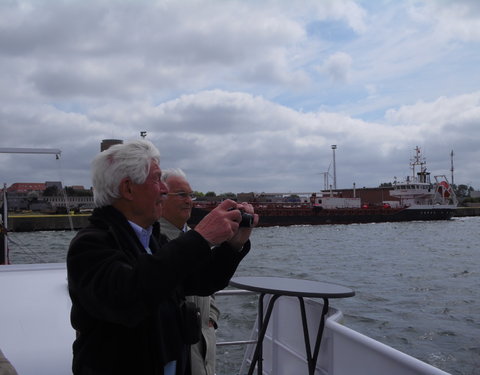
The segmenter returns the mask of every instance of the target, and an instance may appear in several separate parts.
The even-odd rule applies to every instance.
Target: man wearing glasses
[[[169,241],[174,239],[190,229],[187,224],[188,219],[190,218],[194,196],[185,174],[181,169],[169,169],[163,171],[161,179],[168,189],[168,193],[167,198],[164,202],[162,217],[159,221],[161,233],[167,237]],[[200,310],[202,327],[201,328],[202,335],[199,342],[191,346],[191,365],[192,375],[215,375],[215,369],[216,336],[215,332],[219,315],[219,311],[215,303],[214,297],[188,296],[186,300],[195,303]]]
[[[183,299],[187,295],[210,295],[226,287],[239,264],[250,250],[250,233],[259,220],[250,204],[226,200],[206,215],[193,229],[170,241],[161,235],[158,220],[162,217],[163,205],[169,191],[161,180],[160,153],[150,141],[137,140],[114,145],[97,155],[92,163],[92,178],[95,206],[88,226],[80,230],[72,240],[67,255],[68,286],[72,304],[70,317],[76,336],[73,346],[72,372],[76,375],[190,375],[189,345],[198,341],[200,335],[197,308]],[[243,211],[255,217],[252,227],[240,227]]]

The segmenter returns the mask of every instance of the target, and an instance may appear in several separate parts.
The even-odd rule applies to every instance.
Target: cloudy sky
[[[417,145],[423,150],[431,175],[444,174],[451,178],[451,150],[454,154],[455,183],[480,187],[480,2],[476,0],[358,0],[266,1],[206,0],[123,0],[0,0],[0,147],[34,147],[62,149],[60,161],[51,156],[0,154],[0,182],[42,182],[61,179],[65,184],[90,186],[90,160],[98,153],[102,139],[139,139],[141,130],[161,150],[161,168],[178,167],[185,169],[194,190],[222,192],[306,192],[323,190],[326,172],[333,183],[332,145],[336,144],[336,175],[338,188],[374,187],[409,175],[409,163]]]

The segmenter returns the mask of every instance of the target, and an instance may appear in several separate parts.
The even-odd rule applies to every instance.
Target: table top
[[[351,289],[340,285],[322,282],[308,280],[274,277],[258,277],[249,276],[245,277],[236,277],[231,279],[230,285],[234,287],[257,292],[269,294],[291,296],[317,298],[343,298],[355,296],[355,292]]]

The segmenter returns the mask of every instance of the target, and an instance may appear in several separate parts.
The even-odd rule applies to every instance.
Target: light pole
[[[453,157],[454,159],[454,153],[452,149],[451,151],[451,155],[450,153],[451,159],[451,184],[454,185],[454,161]]]
[[[337,189],[336,180],[336,166],[335,155],[335,151],[337,147],[337,145],[332,145],[331,148],[332,148],[333,156],[333,189],[335,190]]]

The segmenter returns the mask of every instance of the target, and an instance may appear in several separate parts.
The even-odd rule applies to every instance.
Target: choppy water
[[[236,276],[263,275],[301,278],[336,283],[350,287],[356,291],[356,297],[330,302],[344,312],[346,325],[360,332],[453,374],[471,375],[480,374],[480,217],[466,217],[449,221],[289,227],[256,228],[252,237],[253,248],[238,269]],[[68,243],[74,234],[70,232],[35,232],[31,233],[14,233],[10,235],[18,245],[11,244],[11,263],[64,262]],[[218,297],[217,302],[222,312],[218,334],[220,340],[245,339],[249,337],[256,311],[256,298],[252,296],[237,297]],[[218,349],[217,371],[219,375],[232,374],[239,369],[243,351],[240,346]]]

